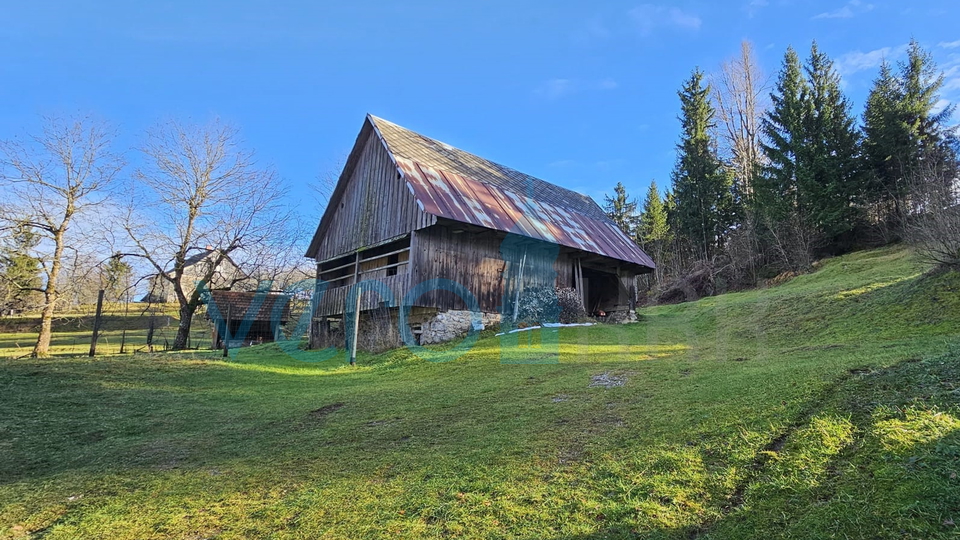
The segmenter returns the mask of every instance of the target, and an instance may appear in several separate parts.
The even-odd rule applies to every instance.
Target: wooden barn
[[[520,290],[560,287],[576,289],[587,312],[632,312],[635,300],[635,276],[653,271],[654,261],[612,223],[592,198],[530,176],[424,136],[368,114],[306,254],[317,261],[318,290],[322,289],[311,330],[313,344],[321,344],[332,323],[336,326],[345,313],[355,309],[345,306],[349,289],[358,282],[375,279],[390,289],[393,299],[366,292],[361,299],[361,314],[384,306],[382,302],[398,306],[406,296],[421,332],[444,314],[480,310],[486,321],[511,312]],[[463,290],[425,290],[415,298],[408,296],[412,288],[438,278],[462,285]],[[423,336],[421,342],[439,341],[438,336]]]
[[[224,339],[229,339],[232,348],[278,340],[282,329],[290,319],[290,296],[282,293],[272,292],[253,292],[218,290],[212,290],[207,305],[207,317],[212,321],[212,349],[222,348]]]

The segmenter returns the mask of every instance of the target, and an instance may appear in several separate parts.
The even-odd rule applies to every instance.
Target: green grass
[[[559,362],[541,347],[502,346],[500,338],[486,336],[461,360],[429,363],[404,350],[361,356],[355,369],[343,364],[343,356],[317,363],[293,360],[273,345],[246,349],[230,362],[211,356],[140,355],[123,357],[0,361],[0,538],[529,538],[533,539],[666,538],[740,539],[795,538],[957,538],[960,511],[960,274],[928,275],[906,249],[884,249],[829,260],[818,271],[773,288],[711,298],[695,303],[643,309],[640,324],[562,329],[559,334]],[[605,373],[626,379],[623,387],[590,386],[591,377]],[[535,331],[520,339],[549,342],[551,334]]]
[[[149,316],[142,313],[141,305],[132,305],[128,311],[119,305],[105,306],[97,349],[98,354],[119,354],[122,341],[126,353],[145,349]],[[52,356],[64,357],[88,353],[92,335],[94,306],[84,306],[85,310],[77,312],[58,313],[54,321],[50,351]],[[40,316],[0,317],[0,357],[22,357],[31,353],[39,332]],[[159,308],[161,313],[156,317],[154,337],[154,350],[162,350],[172,344],[177,330],[177,306],[170,304]],[[211,339],[211,326],[202,314],[197,314],[191,329],[191,346],[209,347]]]

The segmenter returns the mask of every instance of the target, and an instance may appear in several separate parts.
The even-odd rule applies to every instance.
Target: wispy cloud
[[[584,25],[576,30],[573,34],[573,39],[578,42],[587,43],[602,41],[610,37],[613,34],[601,16],[596,16],[587,20]]]
[[[960,40],[956,40],[958,41],[946,42],[939,42],[938,47],[950,49],[952,49],[960,47]]]
[[[944,76],[944,84],[941,90],[945,93],[955,93],[960,91],[960,58],[953,57],[944,66],[945,68],[943,72]]]
[[[950,102],[945,99],[939,99],[933,107],[931,111],[932,114],[938,114],[950,106]]]
[[[597,80],[585,80],[562,78],[558,78],[547,80],[536,87],[533,91],[534,96],[549,100],[555,100],[575,94],[583,91],[596,90],[612,90],[618,88],[618,83],[610,77]]]
[[[814,16],[813,19],[840,19],[851,18],[859,14],[865,13],[870,11],[874,8],[874,4],[865,3],[861,0],[850,0],[847,4],[835,10],[824,12]]]
[[[839,56],[836,61],[836,66],[841,75],[848,76],[861,71],[878,68],[884,60],[891,61],[895,60],[903,55],[907,49],[907,44],[895,47],[885,47],[867,52],[857,51],[852,51]]]
[[[569,79],[557,78],[546,81],[533,90],[534,95],[548,99],[558,99],[575,91],[575,86],[573,81]]]
[[[649,35],[659,28],[669,27],[695,31],[701,27],[702,21],[699,16],[676,7],[672,7],[650,4],[642,4],[630,10],[628,14],[635,24],[641,35]]]
[[[960,54],[955,53],[951,53],[940,66],[943,70],[944,80],[944,84],[941,90],[941,101],[949,101],[951,104],[960,102]]]
[[[596,86],[598,89],[605,90],[609,90],[616,89],[619,85],[614,79],[610,78],[605,78],[597,81]]]
[[[750,0],[743,8],[749,18],[753,18],[758,12],[769,5],[769,0]]]

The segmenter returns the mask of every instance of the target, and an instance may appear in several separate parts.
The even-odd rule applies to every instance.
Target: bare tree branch
[[[719,140],[734,170],[741,193],[748,194],[752,192],[753,183],[763,156],[760,144],[760,128],[762,116],[768,105],[769,80],[764,76],[755,59],[752,46],[748,41],[742,41],[740,55],[723,63],[719,72],[713,78],[714,100],[720,127]]]
[[[108,199],[110,188],[125,165],[123,158],[110,150],[115,134],[104,123],[82,117],[46,117],[41,134],[26,137],[26,141],[18,139],[0,142],[0,185],[11,202],[0,217],[0,222],[20,221],[34,228],[43,238],[34,255],[40,262],[45,278],[43,288],[44,302],[41,318],[41,328],[32,356],[45,356],[49,354],[53,315],[61,294],[58,281],[64,264],[64,253],[72,244],[75,221],[84,213]]]
[[[274,247],[273,241],[284,228],[289,214],[279,203],[285,192],[281,181],[272,169],[259,166],[251,152],[243,148],[237,131],[232,127],[216,122],[203,126],[169,122],[158,126],[149,132],[141,151],[146,164],[135,172],[135,181],[144,189],[127,214],[123,227],[132,243],[134,254],[148,262],[160,279],[170,284],[180,306],[180,323],[173,349],[185,349],[193,316],[202,302],[201,291],[194,281],[211,284],[224,262],[245,266],[240,261],[257,261],[257,254]],[[203,265],[188,265],[189,258],[207,247],[211,247]]]

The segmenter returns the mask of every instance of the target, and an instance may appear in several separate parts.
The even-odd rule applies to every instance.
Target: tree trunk
[[[44,357],[49,356],[49,350],[52,334],[52,322],[54,311],[55,301],[50,298],[49,294],[44,297],[46,298],[45,305],[42,311],[40,331],[38,339],[32,352],[31,356],[36,357]]]
[[[59,274],[64,246],[64,232],[72,214],[72,207],[68,207],[68,212],[61,225],[60,229],[56,231],[54,237],[55,247],[50,269],[44,291],[45,304],[41,316],[41,329],[36,343],[31,355],[33,357],[44,357],[49,356],[49,351],[52,334],[52,321],[58,297],[57,281]]]
[[[192,322],[192,318],[196,310],[196,306],[188,303],[181,306],[179,312],[179,322],[177,332],[173,346],[173,350],[186,350]]]

